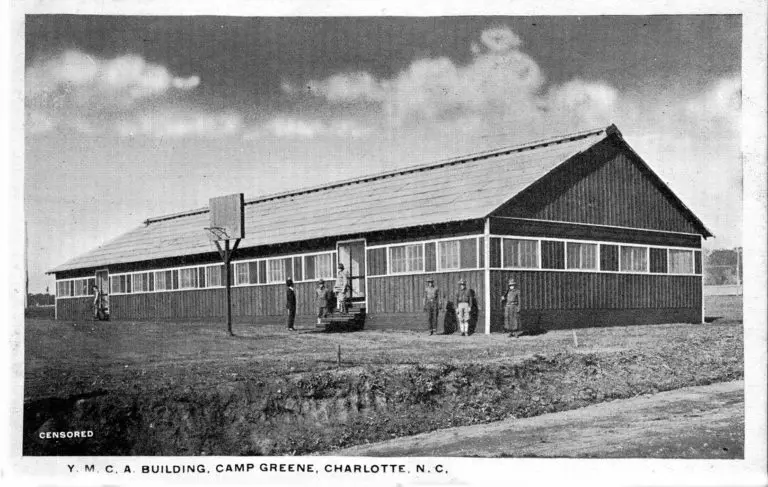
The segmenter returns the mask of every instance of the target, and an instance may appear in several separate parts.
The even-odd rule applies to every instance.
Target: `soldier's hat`
[[[432,282],[434,282],[434,279],[432,277],[428,277],[426,280],[427,283]]]
[[[320,278],[316,281],[319,283],[324,284],[325,280],[324,282],[324,279]]]
[[[466,280],[464,279],[460,279],[458,283],[460,284],[458,285],[466,285]]]
[[[293,286],[293,284],[294,284],[292,279],[291,278],[287,278],[289,279],[286,279],[286,285],[289,286]]]
[[[346,267],[341,263],[339,263],[338,266],[338,268],[344,269]]]
[[[515,285],[517,284],[515,279],[514,278],[510,278],[508,281],[508,285],[512,285],[515,284]]]

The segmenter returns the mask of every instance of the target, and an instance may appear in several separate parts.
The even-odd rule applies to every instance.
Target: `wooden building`
[[[337,262],[345,262],[352,276],[355,300],[367,311],[365,328],[424,328],[423,291],[426,278],[432,276],[449,300],[463,277],[478,298],[477,332],[501,331],[503,320],[500,298],[508,278],[515,276],[522,293],[523,322],[547,328],[703,321],[701,242],[712,234],[625,141],[617,128],[613,126],[375,175],[245,201],[246,234],[233,262],[233,314],[236,323],[280,323],[284,315],[284,281],[290,276],[296,284],[298,325],[314,323],[313,291],[317,277],[333,280]],[[208,208],[147,219],[141,226],[50,271],[57,278],[57,319],[74,320],[90,318],[89,283],[98,281],[110,294],[112,320],[179,320],[208,319],[226,315],[221,259],[203,229],[208,225]]]

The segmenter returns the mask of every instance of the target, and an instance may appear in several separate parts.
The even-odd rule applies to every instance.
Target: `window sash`
[[[648,247],[625,246],[621,246],[620,253],[620,271],[625,272],[648,272]]]
[[[221,287],[223,280],[223,266],[217,265],[213,266],[209,266],[205,268],[205,273],[206,287]]]
[[[249,283],[249,264],[246,262],[239,262],[235,264],[235,285],[243,285]]]
[[[424,267],[423,248],[423,244],[406,245],[390,247],[390,273],[423,272]]]
[[[567,251],[566,268],[571,269],[597,270],[597,251],[598,247],[597,244],[576,242],[567,242]]]
[[[197,268],[184,268],[179,270],[179,289],[186,289],[197,288]]]
[[[285,261],[282,257],[278,259],[273,259],[267,260],[267,283],[279,283],[285,281]]]
[[[504,238],[502,244],[503,248],[502,252],[503,258],[502,264],[504,268],[539,268],[538,247],[538,240],[514,239],[510,239]]]
[[[673,274],[694,274],[694,262],[693,251],[685,250],[669,249],[668,258],[668,273]]]
[[[457,240],[452,240],[450,241],[442,241],[438,242],[438,253],[439,257],[438,266],[438,270],[444,271],[445,270],[455,270],[460,268],[460,242]]]

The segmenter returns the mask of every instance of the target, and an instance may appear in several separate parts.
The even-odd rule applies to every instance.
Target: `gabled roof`
[[[586,150],[613,134],[620,134],[614,125],[610,127],[575,133],[518,146],[503,148],[442,161],[335,183],[247,200],[245,206],[246,237],[240,243],[240,248],[301,241],[321,238],[484,218],[526,188],[575,155]],[[75,258],[48,272],[54,272],[206,253],[216,251],[203,228],[209,226],[208,208],[147,219],[144,224],[89,252]],[[692,218],[697,218],[682,205]]]

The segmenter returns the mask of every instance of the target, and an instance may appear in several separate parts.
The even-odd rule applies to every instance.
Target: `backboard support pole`
[[[224,275],[226,294],[227,320],[227,331],[230,336],[234,336],[232,329],[232,308],[231,287],[233,279],[231,268],[232,256],[237,249],[241,239],[245,237],[244,226],[244,197],[243,193],[236,194],[213,198],[209,200],[210,227],[205,227],[209,234],[210,240],[215,244],[224,265]],[[222,248],[220,240],[224,240],[224,248]],[[230,247],[230,240],[234,241]]]

